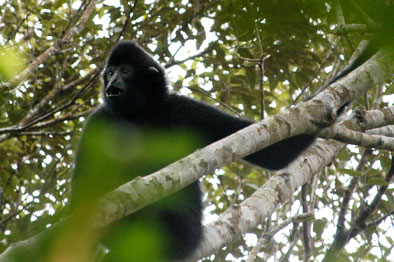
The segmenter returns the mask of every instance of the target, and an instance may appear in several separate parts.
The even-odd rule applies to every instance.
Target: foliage
[[[99,74],[110,49],[119,38],[134,39],[149,50],[168,70],[173,90],[214,104],[236,114],[258,121],[262,116],[273,115],[295,102],[305,87],[311,94],[347,63],[359,41],[363,38],[363,31],[344,35],[337,32],[339,27],[334,1],[289,0],[283,1],[256,0],[252,1],[233,0],[217,1],[143,0],[123,1],[98,1],[92,14],[81,32],[65,43],[61,50],[46,60],[20,86],[0,86],[0,210],[1,252],[11,243],[34,234],[62,213],[68,202],[74,154],[87,115],[101,102]],[[89,1],[9,0],[0,2],[0,40],[3,47],[0,51],[0,81],[7,81],[17,74],[76,25],[88,6]],[[314,258],[320,259],[332,241],[335,230],[333,222],[337,219],[344,193],[352,176],[361,178],[350,207],[353,215],[374,195],[390,165],[388,152],[374,150],[362,172],[355,168],[364,150],[349,146],[321,175],[316,194],[316,219],[313,224]],[[266,181],[270,173],[242,162],[230,164],[205,178],[207,217],[212,219],[229,207],[244,200]],[[385,233],[387,226],[366,231],[352,241],[352,247],[343,252],[350,262],[362,257],[371,261],[388,261],[393,258],[393,237]],[[263,232],[266,223],[243,239],[229,246],[214,257],[207,258],[203,261],[233,261],[244,258]],[[280,258],[289,250],[290,236],[293,228],[289,226],[264,248],[265,255]],[[376,22],[386,24],[392,22],[389,9],[373,1],[363,0],[358,3]],[[281,208],[268,223],[279,224],[284,218],[300,212],[300,194],[296,194],[293,202]],[[379,218],[393,210],[393,191],[391,187],[373,216]],[[344,4],[343,9],[347,24],[358,24],[364,21],[352,12],[353,5]],[[390,82],[385,85],[382,107],[392,105],[394,85]],[[291,252],[293,261],[302,261],[303,243],[299,239]],[[360,99],[359,104],[366,106],[375,98],[376,87],[370,91],[367,101]]]

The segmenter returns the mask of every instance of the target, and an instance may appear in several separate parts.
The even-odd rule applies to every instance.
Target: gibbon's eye
[[[114,71],[110,70],[107,72],[107,75],[109,78],[113,76],[114,75]]]

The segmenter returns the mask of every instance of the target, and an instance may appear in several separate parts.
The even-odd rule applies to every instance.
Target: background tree
[[[383,36],[383,43],[392,44],[394,7],[391,1],[309,1],[142,1],[39,1],[25,1],[0,1],[0,40],[2,44],[0,67],[0,179],[0,229],[3,237],[0,246],[3,251],[9,244],[34,234],[62,214],[68,200],[74,153],[86,117],[100,102],[100,73],[109,50],[120,39],[135,39],[150,51],[168,69],[174,90],[214,104],[235,114],[257,120],[276,114],[291,105],[301,101],[301,95],[313,93],[348,63],[361,40],[368,39],[369,32]],[[390,261],[394,259],[392,220],[394,209],[393,187],[389,185],[391,160],[388,151],[367,149],[348,145],[331,164],[318,173],[284,205],[254,229],[213,256],[203,259],[207,261],[275,260],[308,261],[330,259],[329,250],[339,248],[342,261]],[[230,164],[203,178],[207,194],[206,203],[207,223],[231,207],[244,201],[273,175],[268,172],[242,162]],[[392,79],[387,82],[371,87],[366,95],[353,103],[371,109],[394,106]],[[302,222],[297,215],[314,211],[314,218]],[[361,221],[365,227],[353,227]]]

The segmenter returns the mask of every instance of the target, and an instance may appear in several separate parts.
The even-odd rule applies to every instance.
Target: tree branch
[[[91,0],[85,11],[84,15],[80,19],[78,23],[73,27],[69,28],[69,29],[64,35],[64,36],[54,42],[53,45],[36,58],[19,74],[15,76],[9,81],[5,83],[0,84],[0,88],[5,86],[14,87],[14,92],[18,88],[20,84],[24,81],[33,73],[38,69],[38,67],[51,57],[53,55],[61,51],[65,44],[72,41],[72,40],[76,34],[81,32],[93,11],[98,0]]]

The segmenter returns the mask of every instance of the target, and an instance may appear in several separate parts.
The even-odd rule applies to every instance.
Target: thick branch
[[[334,141],[327,141],[319,140],[315,145],[311,147],[296,161],[291,164],[287,169],[280,171],[251,196],[237,207],[228,209],[215,221],[209,224],[205,228],[204,239],[199,249],[193,257],[196,260],[216,252],[239,237],[243,234],[255,228],[260,222],[268,217],[280,206],[285,202],[290,200],[294,192],[308,181],[313,174],[319,172],[324,166],[328,165],[339,152],[343,149],[345,145]]]
[[[394,134],[394,126],[390,126],[394,121],[394,107],[387,108],[384,108],[380,110],[372,110],[366,112],[360,109],[356,110],[356,116],[353,121],[346,121],[337,123],[321,131],[319,136],[329,139],[335,139],[344,143],[357,145],[368,148],[374,148],[393,151],[394,149],[394,138],[392,138]],[[380,128],[364,131],[366,127],[378,127]]]
[[[381,108],[381,109],[367,111],[365,115],[366,127],[366,129],[369,129],[376,128],[388,125],[394,125],[394,106],[390,106],[392,107]]]
[[[391,77],[394,72],[394,54],[389,51],[381,50],[361,66],[360,66],[346,76],[337,81],[325,89],[324,92],[319,93],[313,100],[317,99],[321,101],[325,104],[332,105],[337,111],[343,106],[351,102],[358,97],[368,91],[367,90]]]
[[[357,145],[368,148],[373,148],[385,150],[394,151],[394,138],[387,137],[383,136],[370,135],[365,133],[351,130],[350,129],[342,128],[341,130],[337,130],[336,134],[332,137],[335,139],[348,144],[352,144]]]

